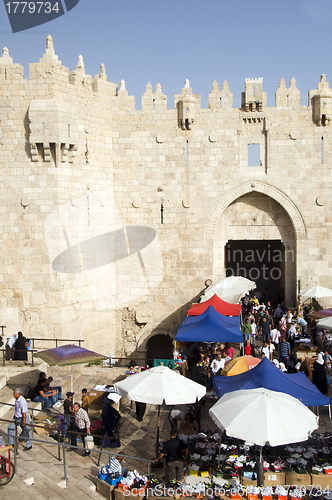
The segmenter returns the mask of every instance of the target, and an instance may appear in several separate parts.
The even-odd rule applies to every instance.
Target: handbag
[[[92,435],[89,435],[85,436],[85,448],[92,450],[94,447],[94,442],[93,437]]]
[[[120,440],[120,434],[118,430],[119,429],[114,429],[112,434],[113,434],[112,436],[114,440],[118,440],[116,441]]]
[[[29,432],[28,428],[24,427],[18,439],[19,442],[23,442],[28,440],[27,439],[29,438]]]

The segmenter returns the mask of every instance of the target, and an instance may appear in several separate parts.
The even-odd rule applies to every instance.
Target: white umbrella
[[[317,326],[320,327],[328,329],[332,329],[332,317],[330,316],[331,317],[326,317],[319,320],[318,319]]]
[[[301,298],[307,299],[312,298],[316,299],[319,298],[327,297],[332,296],[332,290],[329,289],[321,286],[316,286],[312,288],[303,293],[301,293]]]
[[[211,298],[215,294],[217,294],[219,298],[229,303],[239,303],[240,299],[246,295],[250,291],[257,287],[256,286],[255,282],[249,280],[243,277],[239,276],[231,276],[226,278],[216,281],[205,290],[201,297],[201,302],[204,302]]]
[[[165,366],[158,366],[130,376],[124,380],[114,384],[116,390],[120,395],[125,396],[134,401],[143,402],[150,404],[161,405],[164,401],[166,405],[187,404],[193,403],[202,398],[206,393],[205,387],[185,377]]]
[[[114,384],[116,390],[121,396],[125,396],[134,401],[158,405],[157,441],[156,446],[158,455],[160,415],[160,406],[164,401],[166,405],[187,404],[193,403],[202,398],[206,393],[206,388],[203,386],[173,371],[169,368],[161,365],[130,376],[124,380]]]
[[[296,398],[286,394],[262,388],[235,391],[225,394],[209,411],[211,418],[220,429],[225,430],[227,435],[251,442],[261,446],[269,442],[271,446],[293,443],[307,440],[311,433],[318,428],[318,417]]]

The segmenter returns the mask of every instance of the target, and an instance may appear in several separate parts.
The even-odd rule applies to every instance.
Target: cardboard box
[[[88,393],[89,401],[89,407],[100,408],[102,407],[102,397],[104,393],[104,391],[92,391]]]
[[[197,434],[198,432],[198,424],[194,423],[193,424],[182,422],[180,424],[179,434],[180,433],[187,435]]]
[[[143,496],[139,495],[128,494],[128,492],[125,492],[115,487],[110,487],[115,489],[113,490],[114,496],[114,500],[139,500],[140,498],[144,498],[146,495],[146,490],[144,490],[142,495]],[[153,498],[155,497],[151,497],[149,498]],[[155,498],[159,498],[161,497],[157,497]]]
[[[102,407],[102,396],[104,395],[105,391],[91,391],[88,393],[89,401],[89,408],[96,409],[101,409]],[[120,404],[121,398],[118,403],[114,403],[113,406],[118,412],[120,409]]]
[[[296,486],[300,486],[302,485],[307,486],[311,484],[311,476],[309,473],[299,474],[295,472],[287,472],[286,475],[285,482],[280,484],[292,485]]]
[[[332,477],[331,475],[327,475],[323,473],[318,473],[320,474],[311,474],[310,477],[310,485],[316,486],[320,485],[321,486],[323,490],[328,487],[332,488]]]
[[[285,473],[283,472],[276,472],[266,471],[264,475],[264,485],[267,486],[275,486],[280,485],[289,484],[291,483],[285,483]]]
[[[112,486],[104,481],[103,481],[98,478],[96,478],[96,489],[98,493],[108,500],[114,500],[114,492],[115,486]]]
[[[51,436],[53,436],[53,434],[56,429],[56,423],[51,424],[47,422],[43,423],[44,422],[34,422],[39,426],[34,428],[36,433],[40,436],[46,435]]]
[[[241,480],[241,484],[244,486],[257,486],[257,479],[252,480],[248,478],[244,478]]]

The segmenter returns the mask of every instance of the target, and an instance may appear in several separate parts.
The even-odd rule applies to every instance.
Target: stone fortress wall
[[[1,179],[0,225],[2,238],[0,320],[9,334],[20,329],[29,337],[83,338],[85,347],[116,356],[145,351],[148,339],[155,334],[174,335],[190,304],[203,291],[206,278],[214,280],[225,276],[227,246],[229,241],[280,241],[284,247],[282,293],[290,306],[295,305],[298,279],[303,290],[313,284],[332,287],[330,209],[332,138],[332,92],[323,74],[316,90],[310,90],[308,106],[300,106],[300,93],[293,78],[288,89],[283,78],[276,90],[276,107],[267,107],[262,78],[246,79],[241,109],[233,109],[233,96],[225,80],[222,89],[214,82],[209,97],[209,109],[201,109],[200,95],[194,94],[188,80],[180,94],[174,96],[174,109],[169,109],[160,85],[154,91],[149,83],[142,98],[142,110],[135,110],[135,98],[128,95],[124,81],[119,86],[108,81],[104,65],[94,78],[86,74],[82,56],[73,72],[63,67],[55,53],[52,39],[48,36],[45,53],[38,63],[30,64],[29,79],[25,79],[22,66],[13,62],[6,47],[0,60],[0,139]],[[247,165],[251,144],[260,150],[257,165]]]

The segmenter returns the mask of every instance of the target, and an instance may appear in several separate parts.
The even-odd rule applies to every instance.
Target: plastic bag
[[[27,440],[29,437],[29,431],[27,427],[24,427],[18,439],[19,442],[23,442]]]
[[[118,430],[119,429],[114,429],[112,435],[113,439],[116,440],[120,440],[120,434]]]
[[[85,448],[92,450],[94,447],[94,443],[93,436],[91,435],[87,435],[85,438]]]

